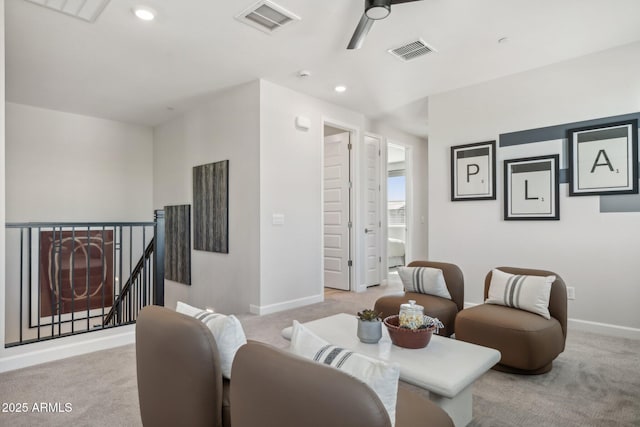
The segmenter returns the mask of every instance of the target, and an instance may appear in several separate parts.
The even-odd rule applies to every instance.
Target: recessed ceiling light
[[[137,7],[133,8],[133,13],[140,19],[146,21],[150,21],[154,19],[156,15],[156,11],[153,9],[149,7],[145,6],[135,6]]]
[[[334,88],[334,89],[336,92],[341,93],[345,92],[347,88],[343,85],[339,85]]]

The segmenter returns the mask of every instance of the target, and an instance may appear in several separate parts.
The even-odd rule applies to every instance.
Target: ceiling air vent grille
[[[423,41],[421,39],[411,42],[397,48],[391,49],[388,52],[394,56],[404,61],[408,61],[427,54],[429,53],[436,52],[436,50],[429,46]]]
[[[236,16],[236,19],[253,27],[267,33],[272,33],[287,24],[301,19],[298,16],[269,0],[262,0],[255,4]]]
[[[27,1],[70,16],[80,19],[84,21],[94,23],[108,4],[110,0],[25,0]]]

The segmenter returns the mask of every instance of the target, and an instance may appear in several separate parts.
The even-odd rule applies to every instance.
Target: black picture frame
[[[504,220],[560,220],[559,189],[559,154],[504,160]]]
[[[567,130],[569,170],[569,196],[577,196],[623,194],[638,194],[638,119],[633,119],[605,124],[571,129]]]
[[[492,200],[496,200],[496,140],[483,142],[461,145],[451,147],[451,201]]]

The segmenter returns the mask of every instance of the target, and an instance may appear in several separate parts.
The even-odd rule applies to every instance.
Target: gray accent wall
[[[567,130],[576,128],[600,125],[613,122],[637,119],[640,120],[640,113],[635,113],[627,114],[576,122],[568,123],[552,126],[501,134],[499,138],[499,147],[503,147],[524,144],[561,139],[565,139]]]
[[[602,125],[614,122],[630,120],[636,119],[640,120],[640,112],[575,122],[551,126],[508,133],[500,134],[498,147],[505,147],[562,139],[563,141],[563,151],[565,155],[568,153],[568,143],[566,139],[566,132],[570,129],[593,126]],[[612,196],[600,196],[600,212],[604,213],[625,212],[640,212],[640,195],[614,195]],[[560,184],[565,184],[569,183],[569,173],[568,169],[561,169],[559,179]]]
[[[634,194],[630,195],[614,195],[600,196],[600,212],[605,213],[635,212],[640,212],[640,194]]]

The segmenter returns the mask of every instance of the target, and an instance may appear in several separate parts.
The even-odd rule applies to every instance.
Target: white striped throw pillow
[[[290,351],[298,355],[332,367],[338,369],[363,382],[377,394],[389,415],[392,426],[395,425],[395,417],[399,376],[399,365],[372,358],[365,355],[332,345],[298,322],[294,320],[291,341]]]
[[[241,324],[235,316],[231,315],[228,316],[211,311],[203,310],[189,305],[182,302],[177,302],[176,312],[190,316],[202,321],[209,329],[213,335],[219,352],[221,369],[223,377],[230,379],[232,363],[239,348],[246,343],[246,337]]]
[[[492,275],[487,299],[485,303],[502,305],[514,308],[522,309],[542,316],[547,319],[550,319],[550,314],[548,308],[550,296],[551,285],[556,279],[555,275],[547,276],[513,275],[494,268]]]
[[[433,295],[451,300],[452,299],[447,287],[442,270],[429,267],[400,267],[398,272],[406,292],[410,292]]]

